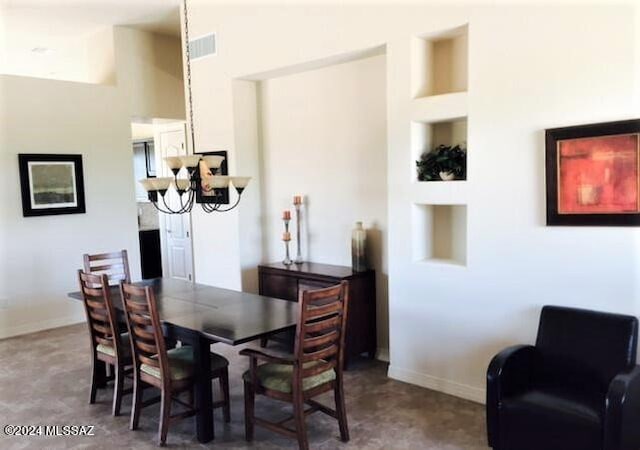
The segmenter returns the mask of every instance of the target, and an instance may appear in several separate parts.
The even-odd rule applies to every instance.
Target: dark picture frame
[[[640,119],[629,120],[558,128],[546,129],[546,192],[547,226],[640,226]]]
[[[67,214],[81,214],[86,213],[82,155],[76,154],[18,154],[23,216],[26,217]]]
[[[216,189],[220,195],[216,197],[213,193],[206,193],[201,190],[203,189],[197,189],[196,194],[196,203],[208,203],[229,204],[229,188]],[[224,157],[219,170],[215,175],[228,175],[228,170],[227,151],[223,150],[218,151],[200,152],[196,153],[197,154],[203,156],[215,155]]]

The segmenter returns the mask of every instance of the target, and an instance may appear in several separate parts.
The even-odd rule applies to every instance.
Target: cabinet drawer
[[[297,279],[291,277],[273,274],[262,274],[261,279],[260,294],[265,296],[283,299],[291,301],[297,301],[298,286],[297,285]]]

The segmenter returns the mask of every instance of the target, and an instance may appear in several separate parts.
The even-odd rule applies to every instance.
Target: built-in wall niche
[[[412,212],[412,238],[413,258],[414,262],[429,262],[442,263],[463,266],[467,265],[467,206],[450,204],[414,204]]]
[[[417,98],[459,92],[467,91],[468,63],[468,26],[464,25],[444,32],[414,38],[412,48],[412,90],[413,98]]]
[[[440,145],[454,146],[459,145],[467,148],[467,119],[465,117],[436,122],[412,122],[411,129],[412,163],[411,170],[412,180],[418,180],[416,163],[424,153],[428,153]]]

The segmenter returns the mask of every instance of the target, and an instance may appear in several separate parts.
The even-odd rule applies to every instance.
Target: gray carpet
[[[80,324],[0,341],[0,425],[95,425],[95,437],[7,437],[0,428],[0,449],[45,448],[155,448],[159,409],[157,404],[143,409],[140,430],[128,431],[130,396],[124,397],[122,417],[114,417],[110,415],[112,392],[110,388],[99,390],[97,405],[88,405],[90,365],[86,324]],[[483,406],[474,403],[386,378],[386,363],[364,360],[355,361],[346,375],[345,388],[351,441],[345,444],[340,441],[337,422],[320,412],[307,417],[310,446],[314,449],[433,449],[444,450],[467,449],[486,449]],[[232,422],[225,425],[220,409],[215,412],[216,439],[204,447],[195,440],[195,418],[187,418],[169,429],[168,448],[193,448],[206,447],[230,449],[253,448],[297,448],[296,442],[256,427],[255,441],[249,446],[244,440],[243,401],[241,374],[248,367],[248,359],[237,355],[240,348],[217,343],[212,349],[230,359],[230,370]],[[285,404],[258,397],[256,413],[269,419],[284,418],[289,414]],[[318,399],[331,405],[332,397],[328,394]]]

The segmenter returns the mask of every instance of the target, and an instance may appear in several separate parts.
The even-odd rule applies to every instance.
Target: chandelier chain
[[[214,155],[209,153],[205,156],[196,153],[193,99],[192,91],[191,52],[189,36],[188,0],[183,0],[184,28],[187,92],[189,107],[189,115],[188,119],[191,138],[191,155],[175,156],[168,156],[163,159],[170,163],[169,167],[173,173],[173,177],[147,178],[141,182],[148,193],[149,199],[157,210],[166,214],[183,214],[191,212],[195,203],[200,203],[202,208],[206,213],[219,212],[228,212],[238,206],[243,192],[251,177],[230,177],[225,174],[216,178],[218,182],[210,186],[202,181],[202,176],[216,176],[226,156]],[[229,188],[231,182],[237,194],[235,203],[226,208],[221,208],[224,190]],[[168,200],[167,195],[172,184],[175,189],[179,203]],[[179,171],[188,171],[188,179],[178,178]],[[206,175],[201,175],[200,170],[202,162],[206,170]],[[174,196],[173,191],[168,195]],[[202,196],[202,200],[197,197]]]
[[[185,42],[186,65],[187,75],[187,85],[189,109],[189,122],[191,139],[192,153],[195,154],[195,142],[194,121],[192,89],[191,67],[190,64],[191,60],[190,53],[189,30],[188,25],[189,25],[187,0],[183,0],[184,12],[184,20]]]

